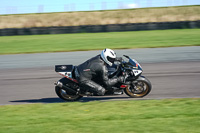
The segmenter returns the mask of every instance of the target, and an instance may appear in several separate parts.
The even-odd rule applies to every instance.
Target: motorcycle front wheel
[[[132,84],[127,86],[124,90],[125,93],[129,96],[133,98],[141,98],[149,94],[152,88],[151,82],[146,78],[142,76],[140,77],[136,80],[132,82]]]
[[[82,99],[82,96],[71,93],[64,89],[57,86],[55,86],[55,90],[57,95],[58,95],[58,97],[66,101],[76,101],[80,99],[81,97]]]

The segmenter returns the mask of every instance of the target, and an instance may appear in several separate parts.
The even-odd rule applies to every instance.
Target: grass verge
[[[144,48],[149,47],[149,48],[160,47],[164,47],[187,46],[200,46],[200,29],[178,29],[176,30],[166,30],[144,31],[136,31],[124,32],[90,33],[64,34],[48,35],[42,35],[10,36],[6,36],[0,37],[0,54],[8,54],[31,53],[54,52],[69,51],[93,50],[103,49],[107,47],[109,48],[116,49],[140,48]]]
[[[164,22],[187,21],[191,21],[200,20],[200,5],[195,5],[197,6],[188,6],[166,7],[160,7],[146,8],[142,8],[119,10],[96,11],[78,12],[70,12],[52,13],[30,14],[0,15],[0,29],[9,28],[15,28],[36,27],[40,27],[63,26],[67,26],[90,25],[97,25],[114,24],[133,23],[137,23],[160,22]]]
[[[154,100],[113,101],[105,102],[97,102],[99,101],[82,103],[78,102],[68,103],[44,104],[15,105],[0,106],[0,129],[1,133],[43,133],[78,133],[82,132],[93,133],[106,133],[110,132],[115,133],[120,133],[125,132],[130,133],[164,132],[169,133],[196,133],[200,131],[200,107],[200,99],[176,99]]]

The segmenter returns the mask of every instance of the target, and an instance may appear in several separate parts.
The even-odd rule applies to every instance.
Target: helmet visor
[[[115,59],[116,58],[112,58],[108,56],[107,59],[109,62],[114,63]]]

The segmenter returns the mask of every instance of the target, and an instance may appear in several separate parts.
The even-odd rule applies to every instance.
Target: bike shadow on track
[[[19,100],[10,101],[8,102],[17,103],[62,103],[67,102],[59,98],[42,98],[40,99],[35,99]],[[107,97],[84,97],[77,101],[75,102],[85,102],[100,101],[105,101],[120,100],[125,100],[132,99],[126,96],[120,97],[115,96],[117,97],[110,96],[112,97],[105,96]]]

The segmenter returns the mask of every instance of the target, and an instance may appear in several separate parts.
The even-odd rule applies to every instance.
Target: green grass
[[[199,133],[200,129],[200,99],[196,99],[176,99],[154,100],[142,100],[124,101],[120,101],[98,102],[100,101],[82,103],[78,102],[66,103],[44,104],[14,105],[0,106],[0,132],[3,133],[109,133],[155,133],[159,132],[168,133]]]
[[[148,48],[160,47],[164,47],[187,46],[200,46],[200,29],[179,29],[177,30],[167,30],[145,31],[136,31],[124,32],[90,33],[64,34],[48,35],[43,35],[9,36],[0,37],[0,54],[8,54],[31,53],[52,52],[69,51],[93,50],[108,48],[116,49],[139,48],[143,48],[150,47]]]

